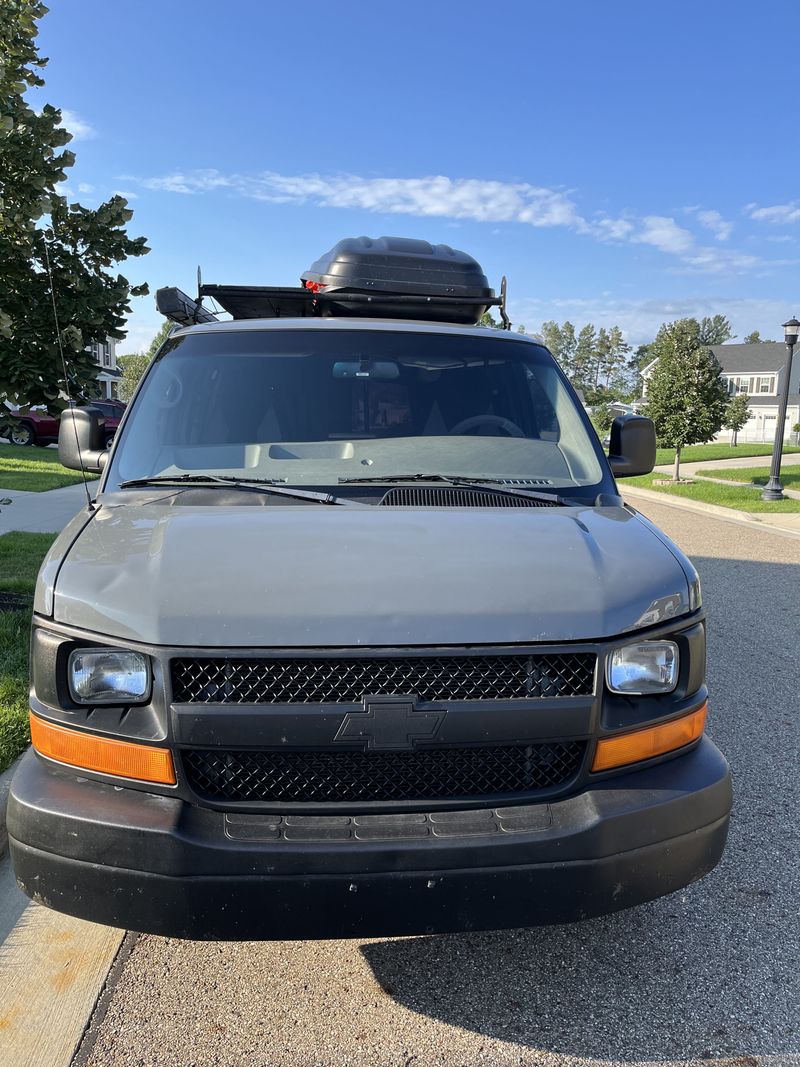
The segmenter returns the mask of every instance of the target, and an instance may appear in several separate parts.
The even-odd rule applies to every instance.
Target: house
[[[726,381],[729,395],[746,394],[749,398],[750,419],[738,435],[739,442],[773,443],[775,436],[779,402],[784,380],[787,351],[783,342],[763,342],[752,344],[727,344],[710,346],[722,369],[722,378]],[[800,421],[800,357],[796,356],[793,363],[784,433],[785,438],[789,437],[793,426]],[[657,361],[653,361],[642,369],[643,397],[647,396],[647,382]],[[723,429],[715,439],[720,441],[730,441],[731,431]]]
[[[112,338],[108,338],[103,342],[93,342],[86,347],[99,367],[97,378],[100,388],[102,399],[111,399],[117,396],[117,385],[122,376],[122,372],[117,368],[116,343]]]

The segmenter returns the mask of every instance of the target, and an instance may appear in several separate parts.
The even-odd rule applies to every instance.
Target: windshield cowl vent
[[[557,501],[550,502],[515,495],[457,486],[400,486],[389,489],[380,501],[380,506],[435,507],[557,507]]]

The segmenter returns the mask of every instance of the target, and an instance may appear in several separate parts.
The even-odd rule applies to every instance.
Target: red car
[[[58,441],[60,417],[50,415],[45,409],[37,408],[24,413],[17,410],[9,413],[16,420],[5,433],[11,442],[18,445],[37,445],[43,447]],[[91,407],[99,411],[105,418],[106,446],[110,445],[126,407],[122,401],[110,399],[106,400],[91,401]]]

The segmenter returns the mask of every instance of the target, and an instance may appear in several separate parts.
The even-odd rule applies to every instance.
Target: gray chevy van
[[[204,939],[282,939],[396,935],[498,928],[570,921],[621,909],[674,891],[710,872],[723,853],[732,798],[727,762],[706,735],[705,622],[697,573],[679,548],[620,498],[615,478],[652,469],[656,442],[650,420],[631,414],[615,420],[607,457],[578,398],[550,353],[535,338],[474,325],[489,306],[506,310],[471,256],[425,242],[362,238],[341,242],[292,288],[200,286],[196,300],[172,288],[158,292],[159,307],[177,324],[141,381],[108,453],[100,414],[77,408],[62,421],[60,452],[65,464],[101,473],[95,499],[63,530],[42,566],[35,598],[30,705],[33,746],[14,777],[8,811],[10,849],[18,882],[38,902],[95,922],[171,936]],[[232,317],[220,322],[201,302],[211,294]]]

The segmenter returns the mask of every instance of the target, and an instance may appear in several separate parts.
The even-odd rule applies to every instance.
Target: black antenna
[[[198,263],[197,270],[197,295],[196,306],[194,314],[194,323],[197,324],[199,320],[199,317],[202,306],[202,278],[200,265]]]
[[[81,453],[79,436],[74,418],[72,417],[73,405],[58,316],[55,295],[53,277],[46,236],[42,233],[52,305],[58,345],[64,377],[65,387],[70,410],[70,414],[80,463],[88,510],[93,511],[94,506],[92,501]]]
[[[503,330],[510,330],[512,324],[507,314],[506,307],[507,280],[505,274],[501,280],[501,289],[499,310],[503,325]]]

